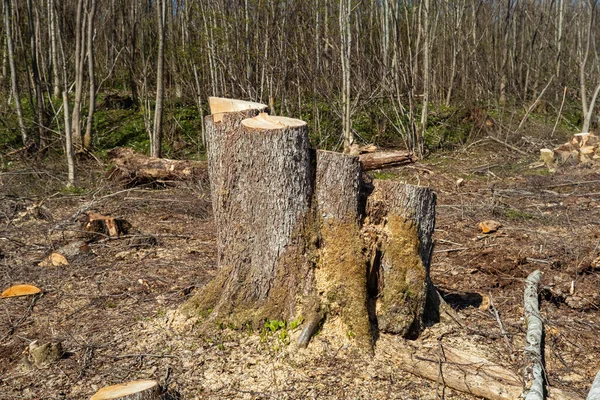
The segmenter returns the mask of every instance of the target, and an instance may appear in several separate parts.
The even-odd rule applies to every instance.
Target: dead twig
[[[511,344],[506,331],[503,324],[496,306],[493,300],[493,297],[491,292],[489,292],[490,304],[491,308],[493,311],[499,326],[501,334],[502,335],[504,339],[508,349],[511,353],[511,357],[514,350]]]
[[[491,135],[489,135],[488,138],[493,141],[497,143],[501,144],[510,149],[522,155],[528,156],[528,153],[512,145],[508,144],[508,143],[497,138]]]

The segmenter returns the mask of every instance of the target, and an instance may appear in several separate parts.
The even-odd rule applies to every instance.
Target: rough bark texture
[[[362,250],[363,245],[360,235],[360,195],[362,169],[358,157],[334,152],[317,151],[316,183],[316,206],[319,223],[319,261],[315,270],[316,288],[322,299],[322,303],[329,317],[341,318],[347,337],[356,337],[361,344],[371,344],[371,330],[367,307],[366,263]]]
[[[218,263],[221,270],[219,277],[206,286],[197,298],[187,305],[193,309],[203,311],[214,307],[214,315],[221,320],[226,320],[238,326],[251,321],[256,327],[266,319],[288,319],[296,317],[298,298],[308,294],[304,289],[310,286],[311,280],[307,279],[311,271],[309,259],[307,230],[310,226],[314,176],[306,124],[291,126],[273,124],[266,128],[254,128],[249,118],[238,124],[239,113],[224,114],[223,119],[207,129],[210,152],[211,178],[217,174],[211,185],[214,191],[215,219],[219,225],[218,238],[220,250]],[[221,134],[219,146],[214,146],[215,134]],[[207,118],[207,123],[211,124],[213,119]]]
[[[435,225],[435,194],[427,188],[404,184],[397,181],[373,180],[373,190],[368,197],[366,208],[365,232],[375,238],[370,240],[374,249],[369,277],[371,290],[376,286],[378,299],[376,306],[376,312],[379,329],[385,332],[410,336],[418,334],[423,319],[429,284],[429,270],[433,247],[432,236]]]
[[[345,341],[354,338],[359,347],[372,345],[374,328],[407,336],[418,335],[428,294],[439,298],[429,279],[435,211],[435,196],[431,190],[391,181],[376,181],[370,186],[362,181],[362,164],[359,156],[310,149],[306,124],[301,121],[259,113],[264,105],[227,99],[211,98],[212,115],[205,119],[212,198],[217,234],[219,274],[181,309],[189,316],[212,314],[210,319],[239,326],[249,323],[260,327],[265,319],[288,320],[302,316],[305,322],[298,344],[304,347],[323,320],[323,333]]]
[[[227,138],[230,132],[239,132],[241,128],[241,123],[244,119],[253,117],[259,114],[259,109],[249,109],[247,110],[206,116],[204,121],[205,125],[205,134],[207,145],[208,173],[210,181],[213,213],[217,232],[217,244],[219,259],[222,252],[223,246],[221,232],[227,230],[225,223],[225,214],[223,211],[224,198],[226,194],[226,189],[224,186],[224,170],[223,157],[224,151],[227,151],[225,144]]]

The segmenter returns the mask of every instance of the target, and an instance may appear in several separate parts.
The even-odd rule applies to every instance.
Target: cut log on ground
[[[92,396],[90,400],[157,400],[160,398],[160,387],[156,381],[150,380],[142,380],[109,386],[101,389],[94,395]]]
[[[107,152],[113,167],[105,174],[109,179],[119,182],[124,186],[129,187],[146,184],[157,183],[164,183],[170,181],[193,181],[202,182],[207,180],[207,162],[183,160],[173,160],[146,156],[138,153],[129,148],[116,148]]]
[[[401,166],[415,162],[414,156],[409,151],[389,151],[387,152],[377,152],[362,154],[359,157],[361,163],[364,171],[376,170]]]
[[[223,149],[225,133],[237,129],[242,120],[259,115],[259,110],[251,109],[238,111],[208,116],[205,120],[206,135],[208,147],[207,151],[208,163],[204,161],[179,160],[151,157],[138,153],[129,148],[116,148],[108,152],[110,160],[113,165],[106,174],[108,178],[126,187],[157,183],[163,184],[174,181],[186,181],[205,182],[210,176],[211,188],[211,194],[220,193],[215,189],[221,185],[217,178],[222,174],[218,171],[222,166],[221,156]],[[413,163],[415,160],[411,153],[404,151],[392,151],[361,154],[359,159],[364,171],[391,168]],[[219,124],[214,123],[218,115]]]
[[[523,388],[521,379],[513,372],[495,363],[475,355],[456,349],[436,344],[425,345],[420,343],[392,340],[386,340],[384,352],[399,368],[414,375],[428,379],[450,388],[479,397],[491,400],[514,400],[520,398]],[[556,388],[548,388],[549,399],[556,400],[579,400],[582,396]]]
[[[215,321],[238,327],[248,324],[261,328],[266,320],[290,321],[301,317],[305,324],[298,345],[305,346],[317,327],[323,325],[320,335],[362,347],[371,347],[378,325],[386,331],[416,337],[421,329],[427,297],[438,294],[430,288],[429,273],[435,212],[435,196],[431,190],[395,182],[376,182],[372,185],[363,183],[360,157],[310,149],[306,122],[268,115],[260,104],[249,110],[253,103],[221,101],[217,114],[205,118],[213,207],[217,230],[219,274],[181,308],[187,316],[206,318],[205,327],[214,326]],[[372,280],[367,277],[368,261],[371,265]]]
[[[524,354],[526,363],[525,368],[524,378],[526,385],[523,393],[526,400],[544,400],[544,383],[545,383],[542,351],[543,329],[543,324],[539,310],[538,289],[542,275],[541,271],[537,270],[530,274],[526,280],[524,295],[524,306],[527,329],[526,339],[527,343]]]

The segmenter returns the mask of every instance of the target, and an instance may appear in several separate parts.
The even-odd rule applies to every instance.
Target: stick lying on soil
[[[600,400],[600,372],[598,372],[586,399],[587,400]]]
[[[544,400],[544,377],[541,352],[543,329],[543,323],[539,312],[538,289],[542,274],[540,270],[536,270],[527,277],[524,295],[524,302],[525,316],[527,327],[525,357],[527,364],[525,368],[525,377],[526,387],[524,392],[526,400]]]

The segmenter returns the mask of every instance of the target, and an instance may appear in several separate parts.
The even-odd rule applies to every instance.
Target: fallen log
[[[384,349],[384,357],[394,362],[400,369],[420,377],[436,382],[446,387],[475,396],[491,400],[512,400],[519,399],[523,390],[522,382],[517,374],[497,364],[473,354],[437,343],[426,345],[422,343],[412,344],[408,341],[395,340],[387,340],[377,347]],[[549,400],[578,400],[583,399],[579,395],[556,388],[547,387]]]
[[[114,181],[120,182],[125,186],[130,187],[149,183],[171,181],[187,181],[192,180],[203,181],[208,179],[207,162],[203,161],[178,160],[150,157],[136,152],[129,148],[116,148],[108,152],[113,167],[106,173],[106,177]],[[397,167],[416,162],[414,157],[409,151],[389,151],[385,152],[375,152],[358,155],[363,171],[367,171]]]
[[[600,400],[600,373],[599,371],[591,387],[587,397],[586,400]]]
[[[155,182],[176,181],[187,181],[191,180],[202,181],[207,179],[207,162],[184,160],[175,160],[145,156],[145,155],[138,153],[129,148],[116,148],[108,152],[113,167],[108,171],[106,175],[109,179],[121,182],[124,186],[133,186]]]
[[[386,152],[376,152],[363,154],[359,155],[359,161],[361,162],[363,171],[366,171],[396,167],[416,162],[414,156],[409,151],[388,151]]]
[[[530,274],[526,280],[526,284],[524,294],[524,302],[525,316],[527,327],[526,339],[527,343],[524,354],[527,362],[524,376],[526,385],[523,396],[527,400],[544,400],[544,383],[545,383],[542,360],[542,354],[543,324],[540,314],[538,296],[538,288],[542,275],[541,271],[537,270]]]

